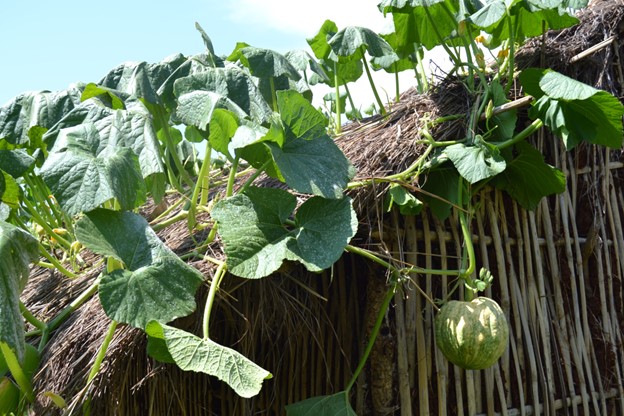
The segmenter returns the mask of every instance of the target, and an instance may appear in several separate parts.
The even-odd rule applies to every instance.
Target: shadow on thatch
[[[624,216],[622,153],[584,145],[566,154],[558,139],[541,134],[534,142],[568,177],[568,192],[545,200],[535,212],[526,212],[500,193],[486,188],[479,196],[481,203],[473,227],[479,262],[497,275],[496,291],[487,294],[499,300],[511,323],[511,346],[499,364],[485,372],[465,372],[448,364],[435,349],[432,332],[433,310],[418,288],[435,297],[444,297],[450,279],[428,276],[416,276],[397,297],[386,318],[367,371],[358,382],[352,402],[359,414],[422,414],[431,413],[474,414],[514,411],[554,413],[573,408],[575,414],[613,414],[624,409],[624,354],[622,350],[624,243],[621,220]],[[90,396],[93,415],[211,415],[283,414],[284,404],[342,390],[354,369],[385,290],[385,271],[346,254],[332,270],[316,275],[289,263],[276,275],[255,282],[228,276],[222,287],[211,329],[216,341],[233,347],[274,374],[257,397],[243,400],[216,379],[155,362],[146,356],[144,333],[126,326],[119,326],[101,371],[87,391],[83,390],[86,377],[109,324],[96,298],[85,304],[56,331],[44,351],[43,367],[35,378],[36,390],[59,393],[80,412],[82,400]],[[416,142],[425,122],[441,116],[468,112],[470,97],[459,82],[444,81],[428,96],[408,91],[390,109],[390,117],[349,124],[336,141],[358,170],[357,181],[399,172],[409,166],[423,150]],[[544,44],[537,38],[518,52],[518,64],[523,67],[546,65],[621,97],[624,78],[620,59],[624,5],[622,1],[600,1],[581,15],[582,25],[546,35]],[[352,192],[361,227],[353,243],[391,255],[399,261],[430,267],[454,268],[461,252],[456,219],[439,222],[427,214],[417,218],[386,214],[381,208],[385,187],[380,184]],[[41,319],[54,316],[92,282],[98,269],[71,282],[47,270],[35,269],[22,300]],[[177,254],[185,254],[194,246],[185,224],[178,223],[158,233]],[[459,122],[446,122],[431,131],[438,141],[461,138],[466,128]],[[198,313],[174,322],[177,326],[199,333],[201,317]],[[614,35],[610,45],[571,65],[574,56]],[[44,396],[39,397],[35,414],[56,414]],[[215,270],[209,262],[191,261],[209,280]],[[198,292],[200,311],[207,286]],[[212,256],[223,257],[217,246]]]

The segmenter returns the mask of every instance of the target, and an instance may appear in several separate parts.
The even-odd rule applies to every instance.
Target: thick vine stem
[[[105,357],[108,350],[109,345],[113,338],[118,322],[114,320],[112,320],[104,340],[99,350],[91,370],[87,379],[87,384],[91,382],[99,372],[103,361]]]
[[[337,67],[337,63],[338,62],[334,61],[334,73],[335,95],[335,99],[336,121],[336,126],[335,133],[340,135],[341,131],[341,110],[339,90],[339,80]]]
[[[387,310],[394,296],[398,282],[398,276],[395,275],[394,281],[388,290],[378,313],[376,321],[371,331],[371,334],[363,354],[360,358],[358,365],[345,389],[345,394],[348,394],[350,390],[356,382],[359,375],[364,368],[371,352],[373,348]]]
[[[193,190],[188,211],[188,221],[189,229],[191,230],[195,227],[196,219],[196,213],[197,201],[201,192],[205,192],[204,188],[209,186],[209,177],[208,179],[212,148],[208,142],[206,146],[204,158],[198,177],[197,181]]]
[[[386,113],[385,107],[382,102],[379,95],[374,83],[368,64],[366,60],[363,47],[361,47],[362,55],[362,60],[365,71],[370,84],[372,89],[373,94],[380,109],[380,114],[385,115]]]
[[[220,285],[221,281],[227,270],[227,266],[225,262],[221,262],[216,271],[211,282],[209,291],[204,310],[202,325],[203,331],[203,335],[204,339],[209,339],[209,322],[212,309],[216,295]]]

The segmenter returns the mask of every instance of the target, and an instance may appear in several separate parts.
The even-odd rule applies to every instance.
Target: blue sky
[[[179,52],[188,55],[203,52],[203,43],[193,24],[197,20],[212,39],[217,54],[228,54],[239,40],[255,46],[269,48],[282,52],[297,48],[307,48],[306,37],[313,36],[326,18],[332,19],[341,27],[348,25],[366,26],[379,31],[384,25],[383,17],[376,9],[377,0],[314,1],[284,0],[180,0],[174,1],[148,0],[111,0],[95,3],[74,0],[50,1],[35,0],[31,1],[3,1],[0,10],[0,51],[2,58],[0,69],[0,107],[18,94],[27,91],[64,89],[74,82],[96,82],[111,69],[124,61],[139,61],[156,62],[171,54]]]

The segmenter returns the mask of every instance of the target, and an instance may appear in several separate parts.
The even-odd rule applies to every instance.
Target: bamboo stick
[[[582,403],[583,398],[579,395],[568,397],[564,399],[556,399],[554,410],[558,410],[576,406]],[[508,416],[528,415],[541,414],[543,413],[543,407],[541,404],[536,408],[529,405],[523,408],[513,409],[507,409]],[[611,389],[610,391],[605,393],[605,399],[611,399],[617,397],[618,393],[617,389]],[[592,392],[590,396],[598,395],[598,392]],[[493,415],[496,416],[500,416],[503,414],[498,412]],[[483,414],[474,415],[477,416],[487,416]]]
[[[543,365],[545,370],[544,391],[544,398],[548,398],[548,406],[545,410],[547,414],[553,408],[553,404],[555,400],[556,388],[554,379],[552,362],[550,358],[552,356],[551,349],[550,318],[548,311],[544,277],[544,264],[541,253],[540,247],[536,244],[535,239],[538,232],[536,222],[536,214],[533,212],[527,213],[524,210],[524,215],[528,215],[528,225],[530,228],[530,232],[527,236],[531,238],[531,244],[535,261],[533,269],[536,275],[535,284],[536,308],[535,310],[537,319],[540,323],[539,327],[542,345],[542,349]]]
[[[575,270],[574,257],[572,250],[573,242],[568,228],[569,218],[568,202],[570,198],[569,194],[565,193],[559,197],[563,209],[561,209],[564,237],[567,243],[565,246],[566,259],[570,274],[571,290],[572,300],[574,329],[571,328],[571,344],[576,363],[577,374],[581,391],[584,414],[588,414],[589,408],[585,393],[587,390],[584,374],[582,370],[583,364],[580,358],[580,350],[584,347],[583,334],[583,330],[581,322],[581,313],[579,309],[580,300],[577,290],[577,282]]]
[[[545,238],[550,243],[546,245],[547,248],[548,262],[552,276],[552,284],[554,296],[552,304],[554,319],[554,325],[556,337],[559,341],[559,349],[554,349],[563,356],[563,360],[558,360],[565,371],[567,383],[567,389],[563,390],[574,397],[575,393],[575,384],[572,372],[572,366],[570,354],[570,339],[567,329],[567,316],[564,307],[564,302],[561,287],[560,273],[558,254],[554,242],[553,228],[550,215],[546,215],[550,212],[548,199],[543,199],[540,205],[540,209],[546,214],[542,216],[543,227]],[[577,416],[577,412],[576,407],[572,407],[573,415]]]
[[[423,308],[422,301],[423,297],[419,294],[415,295],[415,303],[414,308],[418,315],[415,321],[416,349],[416,366],[413,370],[417,371],[416,377],[417,385],[419,409],[420,414],[425,415],[429,415],[429,404],[427,376],[427,362],[425,334],[422,315]],[[418,241],[413,238],[416,236],[408,236],[411,240],[410,247],[418,247]],[[425,256],[426,264],[430,264],[430,256]],[[425,249],[425,253],[432,253],[429,246],[429,250]],[[417,261],[416,256],[409,261]]]
[[[419,316],[416,306],[416,299],[419,294],[413,293],[408,296],[406,302],[406,333],[407,353],[409,370],[409,381],[410,389],[414,390],[416,386],[416,371],[417,365],[416,356],[416,323]],[[417,232],[416,221],[414,216],[405,216],[404,219],[406,237],[405,240],[405,247],[407,251],[405,255],[405,260],[409,263],[414,265],[418,264],[418,248],[417,243],[419,236]]]
[[[437,348],[434,348],[434,352],[433,356],[436,364],[437,372],[438,412],[439,416],[447,416],[448,388],[449,384],[448,377],[448,364],[446,360],[442,355]],[[440,241],[439,250],[441,260],[440,264],[441,268],[445,270],[449,268],[448,262],[446,242],[444,240],[438,239]],[[448,295],[448,276],[441,276],[441,293],[442,299],[446,299]],[[434,223],[436,231],[435,235],[439,236],[444,232],[441,223],[434,219]],[[435,341],[435,333],[433,337]]]

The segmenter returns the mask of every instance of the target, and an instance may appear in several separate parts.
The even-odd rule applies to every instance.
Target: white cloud
[[[364,26],[376,31],[382,31],[387,24],[382,14],[377,8],[378,0],[316,0],[312,2],[297,0],[230,0],[229,5],[231,12],[229,19],[239,24],[251,24],[256,26],[267,27],[296,35],[302,35],[306,37],[310,37],[317,33],[323,22],[327,19],[333,20],[337,25],[339,29],[348,26]]]

